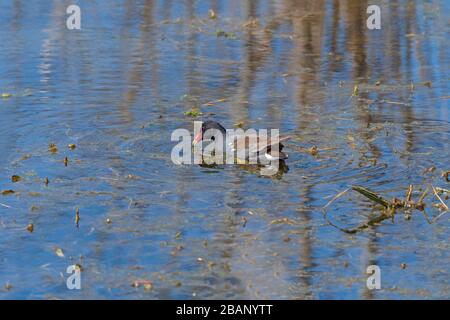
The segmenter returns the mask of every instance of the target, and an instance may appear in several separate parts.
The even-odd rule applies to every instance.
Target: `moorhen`
[[[260,137],[249,134],[245,136],[245,160],[248,160],[252,156],[259,160],[262,155],[269,161],[284,160],[288,158],[288,155],[282,151],[284,146],[281,142],[290,139],[290,136],[278,137],[272,141],[269,133],[265,139],[260,139]],[[234,152],[237,148],[239,135],[232,136],[232,142],[229,142],[226,146],[226,129],[216,121],[209,120],[202,123],[201,132],[196,135],[193,142],[194,145],[202,141],[215,141],[215,135],[222,134],[225,152],[229,151]],[[277,144],[279,148],[276,148]]]

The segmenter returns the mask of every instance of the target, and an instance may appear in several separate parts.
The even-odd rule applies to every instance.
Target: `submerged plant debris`
[[[194,108],[188,111],[184,112],[184,115],[192,117],[197,117],[203,114],[202,113],[198,108]]]
[[[57,144],[51,143],[48,148],[49,152],[53,153],[54,154],[58,152],[58,149],[56,145]]]
[[[322,208],[324,215],[324,217],[329,224],[344,232],[351,234],[361,231],[378,224],[385,220],[390,219],[394,224],[394,218],[398,210],[403,210],[408,216],[413,209],[420,211],[424,216],[429,224],[433,224],[450,210],[445,202],[441,199],[436,188],[431,185],[431,187],[435,196],[440,202],[440,206],[438,206],[441,212],[438,215],[431,219],[427,213],[426,213],[424,200],[428,192],[428,188],[422,193],[417,202],[412,199],[412,195],[414,187],[410,185],[407,191],[405,199],[393,198],[390,202],[375,192],[361,186],[354,186],[339,193]],[[365,223],[362,224],[354,228],[345,228],[337,226],[328,219],[328,207],[330,207],[332,203],[346,194],[350,189],[357,192],[376,204],[381,205],[382,208],[379,215]],[[438,190],[442,192],[442,188]]]

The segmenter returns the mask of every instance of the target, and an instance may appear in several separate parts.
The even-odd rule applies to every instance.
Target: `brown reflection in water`
[[[152,90],[157,90],[158,86],[158,65],[154,61],[157,59],[153,59],[157,54],[157,46],[155,45],[155,36],[153,30],[152,30],[154,10],[154,1],[150,0],[147,0],[142,11],[140,27],[140,35],[137,41],[137,48],[132,51],[133,60],[133,67],[128,76],[128,86],[124,95],[123,100],[119,105],[119,109],[124,119],[129,123],[133,122],[134,118],[130,108],[134,103],[138,95],[146,86],[146,82],[145,73],[149,62],[151,66]],[[133,5],[128,2],[129,7]]]

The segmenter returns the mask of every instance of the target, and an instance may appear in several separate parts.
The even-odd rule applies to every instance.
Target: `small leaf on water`
[[[76,265],[75,263],[75,268],[79,271],[81,272],[85,269],[82,267],[83,266],[77,263]]]
[[[145,284],[144,285],[144,290],[148,291],[151,290],[152,290],[153,286],[153,284],[151,283],[147,283]]]
[[[215,11],[212,9],[210,9],[209,12],[209,18],[212,19],[216,19],[217,16],[216,15]]]
[[[19,182],[21,179],[21,177],[17,175],[13,175],[11,178],[11,181],[14,183]]]
[[[56,144],[52,143],[50,143],[48,148],[49,152],[53,153],[53,154],[58,152],[58,148],[57,148]]]
[[[308,152],[312,155],[314,156],[318,154],[318,147],[316,146],[312,146],[312,147],[308,149]]]
[[[80,217],[79,213],[79,209],[77,207],[75,217],[75,223],[78,228],[79,225]]]
[[[5,196],[10,195],[15,193],[15,191],[13,190],[4,190],[3,192],[2,190],[2,195]]]
[[[67,168],[68,165],[68,161],[69,162],[67,155],[64,160],[64,164]]]
[[[47,176],[44,181],[44,183],[47,187],[50,181],[49,180]]]
[[[184,112],[184,115],[187,116],[196,117],[200,115],[202,115],[202,113],[199,109],[195,108],[194,108],[189,111]]]
[[[62,258],[64,257],[64,253],[62,249],[61,248],[57,248],[56,247],[55,252],[57,256]]]
[[[12,94],[8,93],[3,93],[2,92],[1,97],[6,99],[7,98],[13,97],[12,96]]]
[[[144,286],[144,290],[148,291],[153,289],[153,285],[152,281],[148,280],[139,280],[141,279],[133,281],[132,286],[133,287],[137,288],[141,286],[142,285]]]
[[[217,29],[216,32],[216,36],[219,37],[231,38],[235,38],[235,34],[231,32],[227,32],[221,29]]]
[[[31,223],[30,222],[26,228],[31,234],[34,230],[34,225]]]
[[[70,144],[69,143],[68,148],[72,150],[76,149],[76,145],[74,144]]]

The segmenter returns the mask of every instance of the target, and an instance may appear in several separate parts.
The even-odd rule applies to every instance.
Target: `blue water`
[[[409,185],[414,185],[413,199],[417,200],[424,189],[433,186],[450,189],[441,173],[450,170],[449,56],[448,52],[450,3],[445,0],[381,2],[381,31],[366,28],[366,1],[100,1],[77,1],[81,9],[81,30],[66,29],[68,1],[15,1],[0,3],[0,93],[12,94],[0,99],[0,191],[13,189],[14,195],[0,195],[0,299],[206,299],[409,299],[450,298],[449,251],[450,215],[443,215],[436,223],[429,225],[420,211],[413,211],[408,221],[400,210],[396,217],[350,236],[328,224],[321,210],[337,193],[352,185],[362,185],[383,195],[387,199],[404,198]],[[246,128],[278,128],[293,139],[286,144],[288,172],[270,179],[244,167],[228,166],[213,168],[175,164],[170,160],[172,131],[178,128],[193,129],[193,120],[215,119],[229,129],[241,121]],[[329,218],[340,227],[354,227],[380,214],[370,201],[355,193],[349,193],[329,207]],[[82,266],[81,290],[67,290],[67,266],[77,263]],[[373,264],[380,266],[382,274],[381,290],[368,290],[366,268]],[[425,200],[429,216],[438,216],[437,200],[430,191]],[[197,107],[203,114],[195,119],[183,113]],[[152,282],[152,288],[132,284],[143,280]],[[79,227],[75,226],[75,209],[80,208]],[[314,144],[320,150],[316,156],[307,152]],[[58,146],[55,155],[47,150],[51,142]],[[218,29],[234,35],[218,38]],[[217,19],[209,19],[208,9],[214,9]],[[21,181],[13,183],[10,176],[19,174]],[[56,247],[63,250],[64,258],[55,253]],[[357,84],[359,95],[351,96]],[[32,222],[33,233],[25,229]]]

